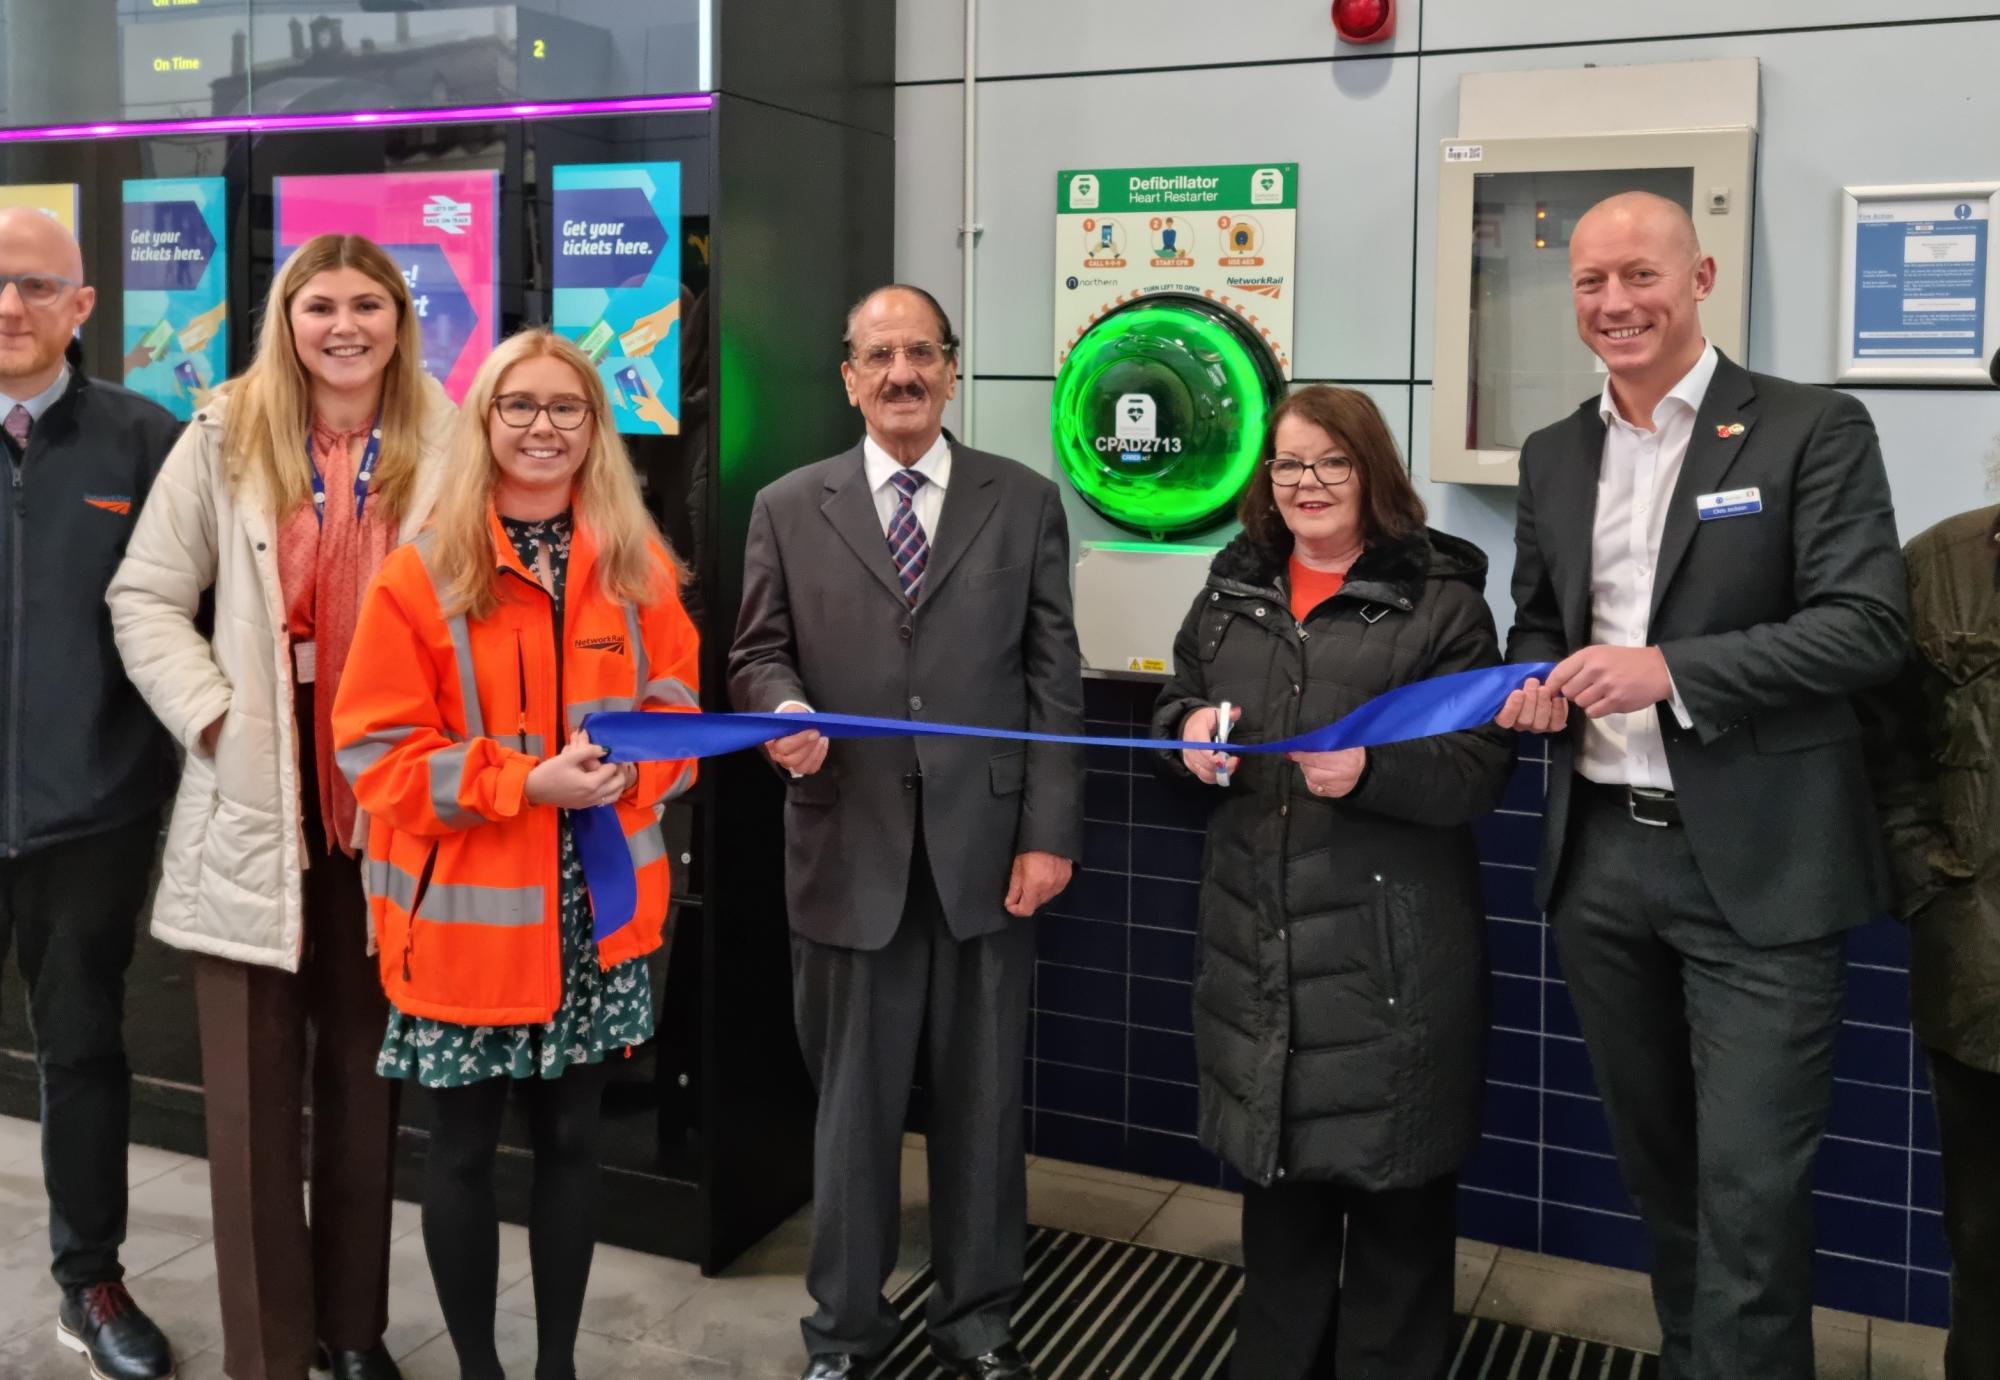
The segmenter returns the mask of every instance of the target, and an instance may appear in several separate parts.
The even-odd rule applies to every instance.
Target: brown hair
[[[1261,461],[1273,459],[1279,423],[1290,416],[1319,427],[1345,452],[1353,467],[1351,482],[1360,485],[1362,537],[1366,545],[1409,538],[1424,530],[1427,510],[1410,481],[1385,420],[1370,396],[1352,389],[1316,384],[1292,392],[1269,416],[1261,449]],[[1259,463],[1241,500],[1238,518],[1254,542],[1272,559],[1288,558],[1294,541],[1277,505],[1267,463]]]

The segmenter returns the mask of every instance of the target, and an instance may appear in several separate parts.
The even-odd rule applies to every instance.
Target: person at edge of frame
[[[1993,1172],[2000,1139],[2000,808],[1993,795],[1996,739],[2000,739],[2000,505],[1990,505],[1945,519],[1912,540],[1903,551],[1912,611],[1913,650],[1903,676],[1879,694],[1871,724],[1882,823],[1895,873],[1900,915],[1909,923],[1911,1022],[1928,1060],[1944,1182],[1943,1225],[1952,1263],[1950,1328],[1945,1355],[1946,1380],[1979,1380],[2000,1375],[2000,1175]],[[2000,482],[2000,435],[1995,435],[1988,477]],[[1989,364],[1993,382],[2000,386],[2000,351]]]
[[[7,459],[0,485],[0,805],[0,960],[12,942],[26,988],[41,1096],[41,1149],[60,1343],[84,1354],[102,1380],[168,1380],[176,1371],[170,1342],[131,1298],[120,1259],[127,1226],[131,1075],[124,1042],[125,982],[157,847],[161,807],[174,790],[173,745],[118,663],[102,599],[180,426],[164,408],[70,363],[75,336],[97,301],[74,236],[39,208],[0,209],[0,445]]]

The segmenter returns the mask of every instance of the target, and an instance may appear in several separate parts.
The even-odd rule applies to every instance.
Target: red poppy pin
[[[1728,424],[1718,424],[1716,430],[1719,439],[1727,439],[1742,435],[1746,430],[1745,424],[1739,422]]]

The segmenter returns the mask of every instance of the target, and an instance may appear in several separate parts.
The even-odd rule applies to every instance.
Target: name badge
[[[295,665],[295,679],[298,684],[310,684],[316,681],[316,641],[300,640],[292,643]]]
[[[1762,509],[1760,490],[1754,487],[1725,491],[1698,496],[1696,502],[1698,520],[1705,521],[1759,513]]]

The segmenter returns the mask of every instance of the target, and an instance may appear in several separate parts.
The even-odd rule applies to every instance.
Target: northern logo
[[[129,496],[84,495],[84,502],[90,506],[120,516],[129,515],[131,511],[131,500]]]
[[[422,223],[427,228],[434,228],[451,235],[463,235],[472,224],[473,209],[470,203],[460,202],[442,193],[433,193],[423,207]]]

